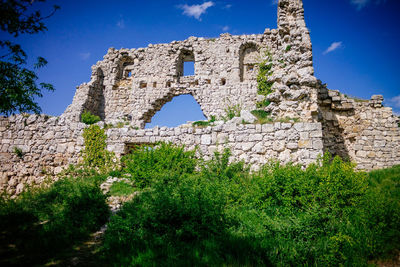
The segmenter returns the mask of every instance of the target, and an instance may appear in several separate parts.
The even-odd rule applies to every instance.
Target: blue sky
[[[43,112],[52,115],[60,115],[71,102],[77,85],[90,80],[91,66],[103,57],[109,47],[122,48],[132,48],[145,47],[150,43],[162,43],[185,39],[190,36],[207,37],[216,37],[222,33],[241,34],[262,33],[265,28],[276,28],[276,13],[277,7],[273,0],[200,1],[196,0],[151,0],[147,1],[125,0],[95,0],[74,1],[49,0],[40,6],[41,10],[49,10],[54,3],[62,7],[54,16],[45,21],[49,31],[40,34],[19,36],[15,41],[21,44],[32,60],[38,56],[44,56],[50,63],[38,73],[42,81],[53,83],[57,91],[51,93],[44,92],[44,97],[38,100]],[[400,113],[400,54],[398,49],[400,41],[400,0],[304,0],[306,23],[311,32],[314,56],[315,76],[327,84],[330,89],[336,89],[346,94],[368,99],[374,94],[383,94],[386,100],[386,105],[394,108],[395,112]],[[184,120],[195,120],[194,116],[202,116],[197,107],[188,101],[179,101],[175,109],[166,114],[175,121],[169,125],[175,124],[180,114],[198,114]],[[0,38],[9,38],[3,34]]]

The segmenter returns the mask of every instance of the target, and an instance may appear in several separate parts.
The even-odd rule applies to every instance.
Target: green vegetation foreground
[[[229,150],[217,154],[209,161],[198,159],[195,151],[186,151],[181,147],[165,144],[161,144],[154,148],[144,147],[138,148],[122,160],[122,168],[112,170],[112,175],[128,177],[134,182],[134,190],[129,190],[120,184],[110,191],[119,194],[118,187],[127,192],[140,191],[138,195],[124,205],[121,210],[110,218],[98,260],[106,265],[123,266],[175,266],[188,265],[203,266],[237,265],[308,266],[365,266],[373,259],[389,257],[400,248],[400,165],[389,169],[367,173],[354,171],[354,164],[344,162],[338,157],[332,159],[327,155],[305,169],[291,164],[283,166],[276,162],[271,162],[255,173],[250,173],[242,162],[229,162]],[[98,184],[108,175],[91,178],[68,177],[45,190],[54,191],[62,182],[79,189],[81,183],[93,188],[90,194],[77,190],[57,190],[57,196],[50,197],[42,192],[32,198],[22,197],[17,200],[5,200],[1,203],[0,214],[1,229],[9,231],[16,227],[29,227],[23,223],[25,214],[18,211],[34,210],[30,222],[35,225],[42,220],[48,220],[41,227],[54,225],[56,232],[50,226],[48,231],[38,231],[57,247],[58,243],[80,235],[85,236],[106,221],[109,213],[104,210],[105,200],[99,194]],[[31,244],[36,236],[20,234],[20,238]],[[66,223],[71,216],[80,224]],[[52,208],[31,207],[32,203],[42,203],[42,207]],[[54,238],[64,231],[71,234],[62,234],[63,239]],[[68,213],[72,204],[75,212]],[[65,200],[75,199],[83,201]]]

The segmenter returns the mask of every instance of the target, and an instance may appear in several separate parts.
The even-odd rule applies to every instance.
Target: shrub
[[[369,253],[369,256],[374,258],[391,256],[390,254],[394,251],[399,250],[400,238],[400,165],[398,165],[388,169],[373,171],[369,174],[369,189],[363,203],[363,206],[365,211],[363,223],[356,224],[358,227],[363,228],[366,233],[364,237],[364,241]]]
[[[153,190],[144,192],[129,203],[125,205],[117,215],[112,217],[105,235],[103,251],[106,260],[116,265],[131,265],[146,266],[150,265],[163,266],[209,265],[218,266],[225,264],[244,265],[248,264],[263,265],[268,263],[252,255],[256,251],[252,247],[250,240],[229,235],[229,219],[224,212],[226,201],[226,192],[221,188],[216,180],[209,180],[205,177],[194,175],[189,175],[173,184],[163,185],[159,184],[155,186]]]
[[[135,186],[142,188],[152,185],[160,181],[163,182],[174,181],[180,178],[181,175],[193,173],[198,161],[195,156],[195,151],[185,151],[185,146],[175,146],[169,143],[160,143],[159,145],[153,148],[145,146],[140,146],[130,154],[121,159],[124,166],[124,171],[130,174],[132,178],[135,182]]]
[[[352,163],[342,161],[339,157],[331,158],[328,154],[306,168],[294,164],[282,165],[277,162],[271,162],[252,175],[242,162],[230,162],[230,150],[215,154],[212,160],[196,165],[194,158],[180,155],[180,148],[164,144],[164,148],[140,150],[129,161],[132,177],[141,177],[144,181],[141,186],[144,190],[112,218],[105,235],[103,250],[105,258],[115,265],[222,265],[325,266],[366,266],[369,259],[386,255],[400,246],[399,167],[368,174],[355,170]]]
[[[259,64],[259,72],[257,76],[258,90],[258,94],[263,95],[267,95],[271,93],[272,93],[272,89],[271,89],[274,82],[268,80],[268,77],[272,75],[273,72],[271,71],[273,64],[271,63],[272,59],[270,55],[268,55],[268,58]]]
[[[94,124],[100,121],[101,120],[99,116],[91,114],[91,112],[89,111],[85,111],[81,116],[81,122],[86,123],[84,124],[90,125]]]
[[[109,171],[113,167],[115,167],[115,157],[113,153],[106,150],[106,142],[107,136],[104,131],[104,129],[102,129],[97,125],[92,125],[84,129],[83,135],[85,147],[82,151],[82,154],[85,166],[98,169],[101,172],[105,172]]]
[[[0,227],[4,235],[0,240],[0,255],[6,265],[11,264],[17,265],[24,264],[37,264],[42,263],[52,257],[59,251],[88,237],[90,233],[96,230],[107,221],[109,211],[104,196],[101,192],[97,182],[93,179],[73,179],[69,178],[57,181],[49,187],[44,187],[26,192],[16,199],[0,199]],[[13,243],[14,248],[8,246]]]
[[[346,264],[361,265],[366,263],[366,258],[362,259],[363,248],[359,240],[359,233],[351,232],[353,220],[357,210],[361,208],[362,199],[365,194],[367,187],[365,174],[354,171],[354,166],[341,160],[338,156],[332,160],[326,154],[319,164],[313,164],[303,171],[300,166],[290,165],[282,166],[278,163],[272,163],[264,167],[253,181],[251,193],[243,194],[244,202],[256,209],[259,215],[264,218],[263,226],[266,230],[262,244],[268,249],[268,257],[276,265],[282,266],[293,265],[311,265],[324,266]]]

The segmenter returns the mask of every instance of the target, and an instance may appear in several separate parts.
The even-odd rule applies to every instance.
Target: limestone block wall
[[[387,167],[400,164],[400,135],[399,118],[393,114],[392,109],[382,105],[383,97],[378,95],[374,96],[369,100],[352,99],[342,94],[338,91],[329,90],[321,86],[320,93],[320,117],[323,127],[323,131],[324,149],[335,155],[350,159],[356,163],[359,169],[369,170]]]
[[[21,115],[17,115],[8,118],[0,117],[0,192],[6,191],[11,194],[20,193],[26,184],[34,185],[39,184],[45,179],[46,175],[52,175],[59,172],[68,165],[76,163],[79,157],[79,152],[82,148],[83,142],[81,135],[82,131],[85,126],[83,123],[67,122],[59,117],[51,117],[44,115],[30,115],[25,116]],[[20,158],[15,151],[16,148],[23,152]]]
[[[144,145],[161,141],[184,145],[189,149],[194,149],[197,145],[203,157],[210,158],[217,149],[230,148],[232,152],[232,159],[243,160],[247,164],[251,164],[252,169],[257,169],[271,159],[277,159],[284,163],[291,161],[303,165],[307,165],[315,161],[318,155],[323,153],[322,127],[321,123],[275,123],[262,125],[258,124],[237,124],[232,121],[227,123],[220,122],[217,126],[202,128],[195,128],[190,125],[184,125],[175,128],[159,127],[135,130],[130,126],[108,129],[106,132],[108,136],[108,149],[115,152],[119,156],[125,154],[132,145]],[[76,164],[80,158],[80,152],[84,146],[82,133],[86,125],[82,123],[73,123],[61,117],[51,117],[43,115],[32,115],[28,116],[18,115],[6,118],[0,116],[0,191],[5,191],[11,194],[19,194],[26,185],[36,185],[42,183],[45,177],[58,178],[54,175],[59,173],[70,164]],[[16,147],[23,152],[21,157],[15,152]]]
[[[120,155],[128,152],[127,150],[131,145],[138,144],[147,144],[161,141],[184,145],[189,149],[193,149],[197,146],[199,150],[206,159],[210,158],[216,150],[221,151],[225,148],[229,148],[232,153],[232,159],[237,160],[242,160],[247,164],[251,164],[252,169],[256,169],[265,164],[272,159],[277,159],[284,163],[293,162],[304,165],[304,166],[316,161],[317,157],[323,153],[322,126],[320,123],[282,123],[279,122],[270,124],[241,124],[229,123],[203,128],[194,128],[190,125],[184,125],[174,128],[160,127],[156,127],[152,129],[134,130],[129,130],[126,128],[116,128],[107,130],[108,140],[108,149],[113,151]]]

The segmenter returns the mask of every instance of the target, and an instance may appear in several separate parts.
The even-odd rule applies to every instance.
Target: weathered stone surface
[[[245,122],[249,123],[253,123],[258,119],[255,116],[250,113],[250,111],[244,110],[242,110],[240,116]]]

